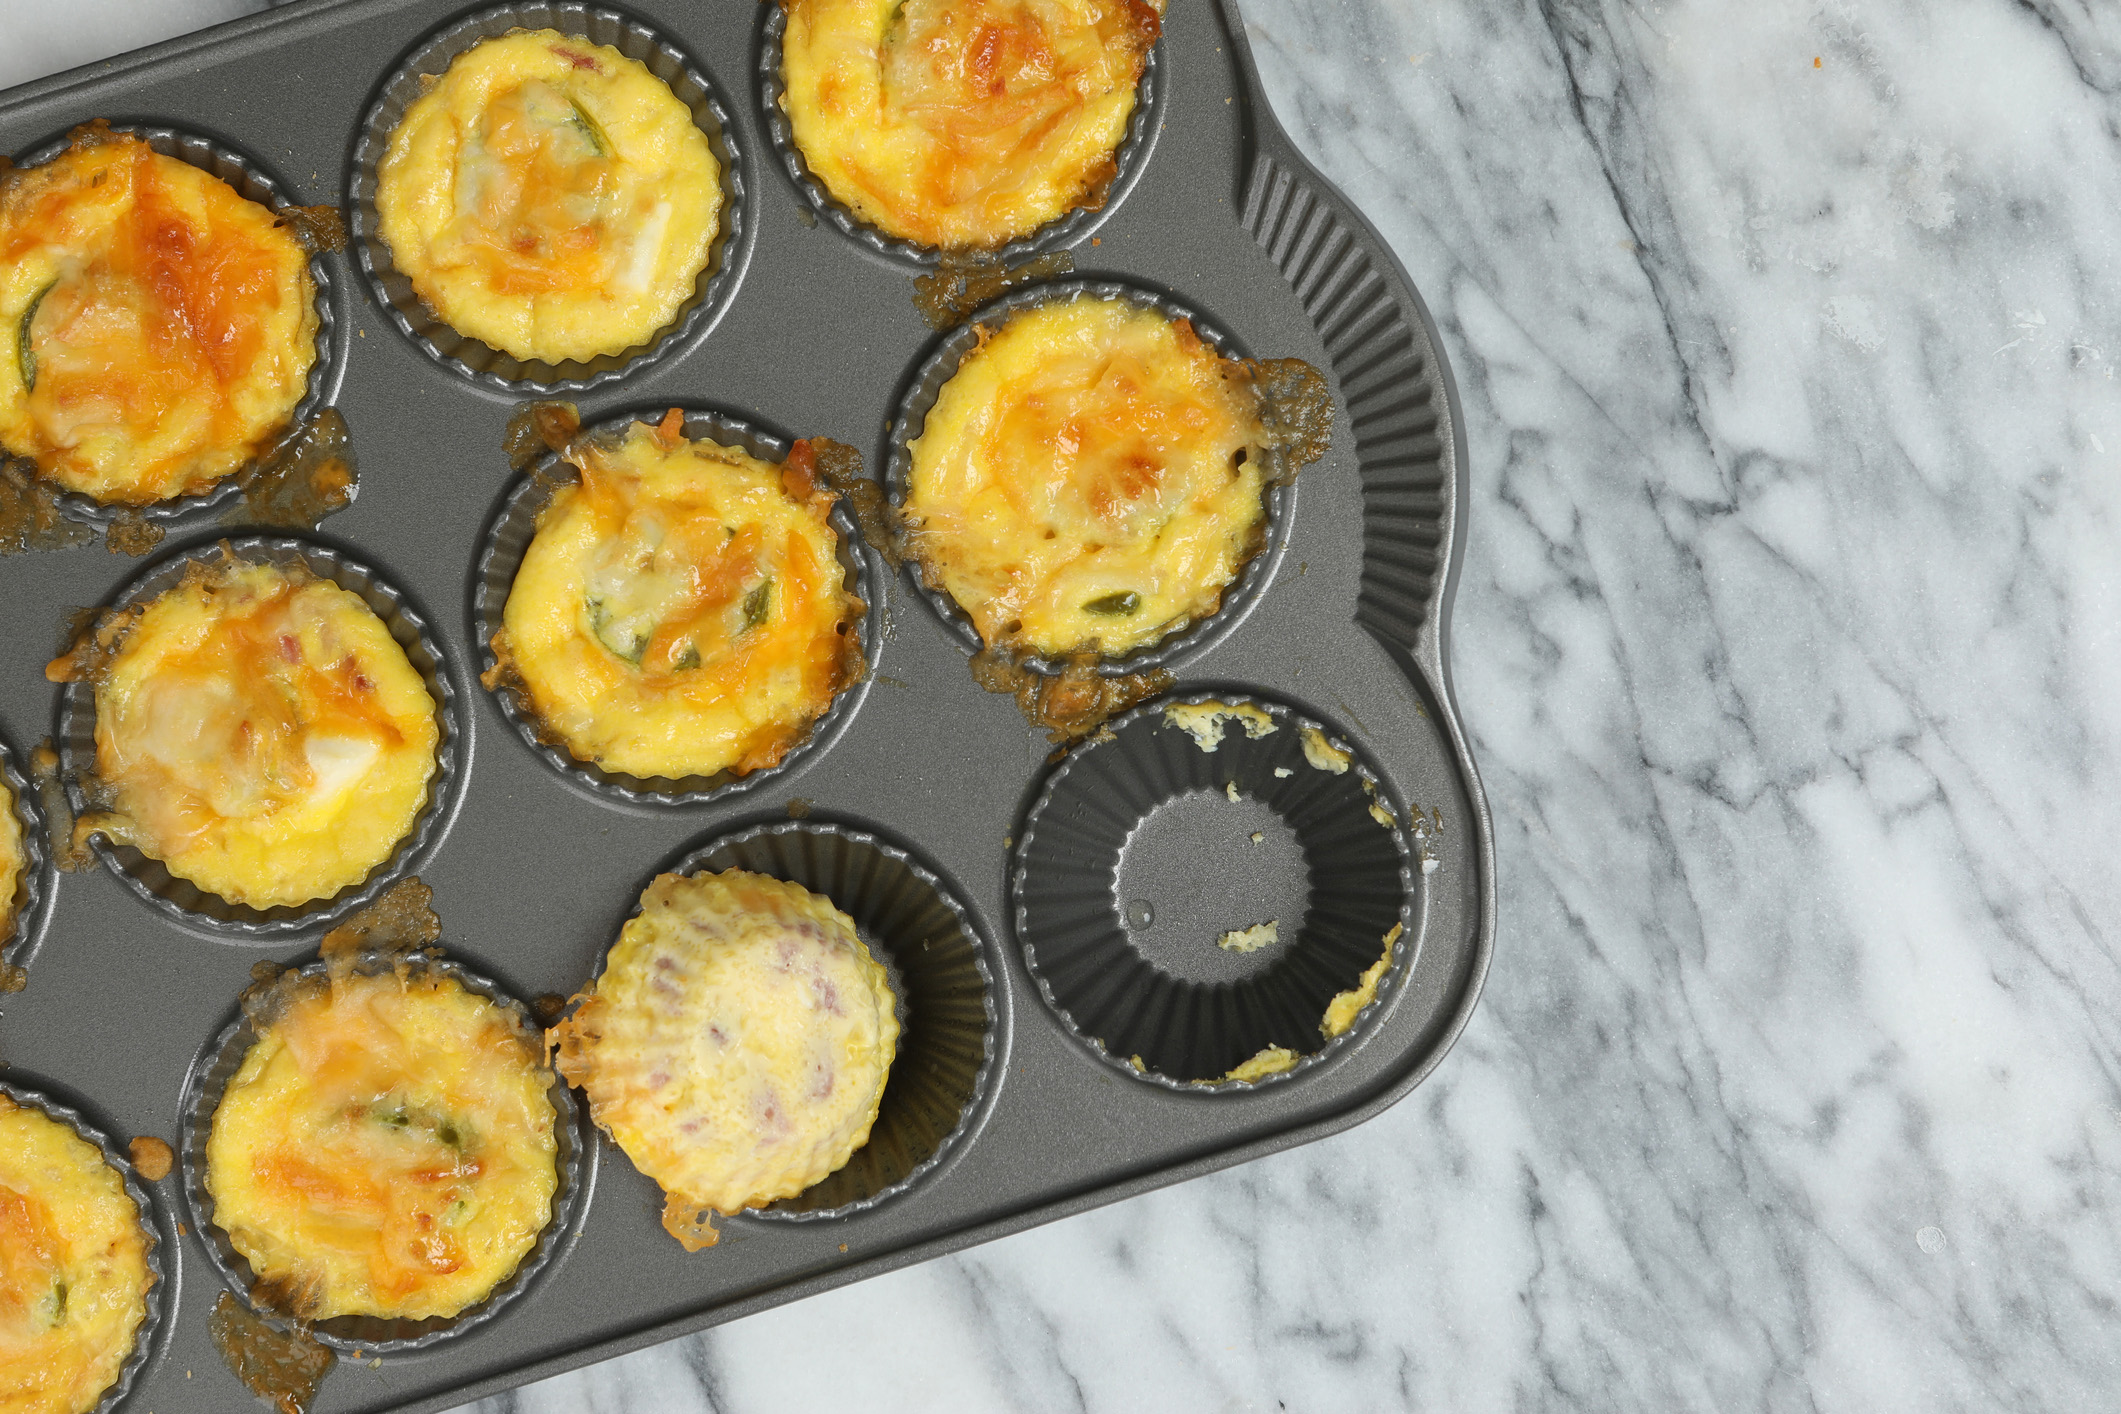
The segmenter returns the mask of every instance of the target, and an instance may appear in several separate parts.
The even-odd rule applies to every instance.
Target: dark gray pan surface
[[[470,623],[475,562],[511,478],[500,442],[513,401],[438,364],[394,327],[347,256],[333,256],[344,374],[336,394],[361,462],[360,496],[315,538],[386,575],[441,640],[465,726],[453,809],[414,868],[433,888],[451,954],[520,997],[570,992],[588,978],[649,876],[718,835],[783,817],[791,797],[814,802],[815,814],[912,847],[966,904],[995,961],[994,1071],[972,1123],[920,1185],[843,1221],[727,1220],[719,1248],[689,1256],[658,1227],[659,1194],[605,1143],[580,1231],[523,1296],[487,1325],[373,1367],[344,1364],[325,1385],[320,1411],[432,1410],[1337,1131],[1389,1106],[1431,1070],[1468,1019],[1493,947],[1492,849],[1485,807],[1450,696],[1443,640],[1463,529],[1464,448],[1448,372],[1420,299],[1370,226],[1298,156],[1263,105],[1240,36],[1207,0],[1172,0],[1158,64],[1162,125],[1136,185],[1073,244],[1077,273],[1166,290],[1262,357],[1303,356],[1330,374],[1338,406],[1332,452],[1299,478],[1271,581],[1228,632],[1176,659],[1179,692],[1255,688],[1347,731],[1404,802],[1442,813],[1435,872],[1417,878],[1418,947],[1359,1042],[1283,1083],[1206,1095],[1128,1079],[1073,1040],[1041,999],[1011,930],[1008,847],[1046,777],[1049,746],[1006,699],[977,689],[960,646],[904,575],[889,582],[874,676],[839,737],[763,789],[678,808],[631,804],[584,788],[538,758],[475,679]],[[889,420],[937,336],[915,312],[908,273],[812,215],[765,139],[756,76],[763,8],[757,0],[644,0],[625,8],[679,43],[730,99],[748,206],[727,309],[701,337],[582,397],[584,420],[678,404],[720,409],[778,434],[837,437],[881,467]],[[248,946],[178,927],[100,869],[47,882],[49,916],[22,994],[0,1000],[0,1051],[10,1083],[54,1094],[115,1138],[150,1133],[174,1141],[186,1074],[230,1018],[253,961],[309,957],[315,937]],[[445,0],[313,0],[0,96],[0,152],[28,153],[92,116],[189,128],[249,154],[303,203],[342,201],[359,118],[406,51],[467,8]],[[0,731],[19,761],[52,730],[58,695],[41,674],[68,608],[103,602],[146,566],[94,547],[0,559]],[[219,1414],[251,1405],[209,1346],[206,1316],[221,1287],[195,1231],[172,1248],[164,1332],[126,1407],[164,1414]],[[197,518],[175,524],[166,554],[221,533]],[[154,1187],[165,1215],[180,1210],[174,1178]],[[1210,855],[1199,869],[1249,867]]]

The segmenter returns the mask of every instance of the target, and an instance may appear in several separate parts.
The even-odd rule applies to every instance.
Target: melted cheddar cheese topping
[[[147,1264],[149,1239],[121,1177],[96,1147],[63,1123],[0,1095],[0,1414],[87,1414],[122,1373],[146,1314],[146,1296],[155,1279]]]
[[[355,1315],[414,1320],[454,1315],[484,1298],[516,1269],[548,1223],[557,1186],[556,1115],[536,1038],[509,1011],[438,972],[419,971],[305,980],[254,1042],[216,1110],[206,1152],[214,1221],[277,1297],[303,1320]]]
[[[553,1031],[561,1073],[587,1091],[596,1121],[668,1196],[664,1225],[693,1251],[715,1240],[703,1209],[729,1214],[795,1195],[839,1169],[868,1138],[896,1049],[899,1027],[891,984],[847,917],[826,900],[791,883],[734,870],[717,875],[661,875],[651,884],[578,1008]]]
[[[580,759],[642,778],[741,774],[778,764],[861,669],[857,624],[865,606],[845,588],[837,534],[827,520],[834,495],[815,486],[804,443],[779,467],[713,442],[684,440],[667,419],[665,433],[634,422],[615,442],[578,442],[570,452],[580,469],[580,483],[561,487],[543,512],[507,601],[495,650],[519,675],[536,717]]]
[[[304,394],[315,353],[317,318],[307,250],[275,215],[196,166],[158,153],[131,135],[88,132],[50,163],[0,175],[0,447],[34,461],[45,479],[101,502],[135,505],[201,492],[244,467],[280,437]]]
[[[896,237],[947,249],[994,247],[1030,233],[1080,205],[1101,202],[1135,104],[1137,83],[1160,30],[1160,0],[785,0],[787,19],[783,44],[784,110],[810,171],[858,218]]]
[[[4,779],[0,779],[0,946],[10,941],[17,920],[18,896],[28,862],[12,786]]]
[[[426,802],[439,737],[435,702],[390,631],[358,595],[327,581],[232,558],[209,570],[201,566],[143,610],[95,681],[97,778],[111,796],[110,810],[82,817],[81,825],[162,861],[172,873],[234,903],[262,907],[326,898],[367,877],[408,833]]]
[[[467,49],[407,111],[390,138],[375,197],[380,231],[394,262],[438,317],[457,331],[518,357],[558,363],[620,352],[646,342],[675,318],[709,260],[722,206],[721,167],[688,109],[659,78],[618,51],[550,30],[514,32]]]
[[[968,355],[940,392],[919,437],[910,442],[911,472],[902,510],[910,548],[931,584],[948,591],[991,647],[1061,655],[1092,649],[1115,656],[1155,642],[1175,628],[1212,613],[1262,539],[1264,516],[1260,405],[1240,366],[1220,358],[1185,322],[1117,300],[1082,297],[1023,310]]]

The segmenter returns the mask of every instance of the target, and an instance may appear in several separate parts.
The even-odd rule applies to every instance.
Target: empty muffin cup
[[[568,1086],[555,1074],[546,1093],[554,1111],[556,1185],[548,1219],[531,1248],[487,1296],[453,1315],[414,1319],[343,1315],[310,1323],[306,1328],[319,1341],[338,1350],[390,1354],[422,1349],[489,1322],[534,1284],[576,1230],[593,1170],[582,1115]],[[279,1322],[291,1319],[261,1288],[255,1271],[216,1221],[214,1198],[207,1188],[208,1145],[221,1102],[261,1033],[251,1008],[241,1007],[195,1062],[186,1083],[180,1111],[179,1153],[185,1204],[223,1286],[260,1315]],[[405,966],[408,975],[438,974],[497,1006],[513,1020],[532,1049],[542,1052],[542,1029],[525,1006],[493,982],[448,959],[369,952],[351,961],[354,976],[379,976]],[[269,984],[280,987],[325,976],[329,964],[318,958]],[[263,1007],[270,1026],[272,1000]]]
[[[1042,995],[1068,1031],[1104,1060],[1130,1076],[1176,1088],[1210,1087],[1233,1092],[1303,1074],[1352,1044],[1382,1011],[1416,951],[1415,872],[1399,810],[1377,769],[1342,733],[1286,705],[1246,693],[1168,698],[1134,709],[1061,761],[1036,797],[1015,848],[1012,887],[1017,933]]]
[[[461,746],[457,691],[438,644],[422,615],[379,573],[327,546],[293,538],[255,537],[196,545],[152,566],[106,604],[106,612],[145,606],[183,582],[191,566],[219,561],[224,544],[236,559],[304,571],[356,594],[387,628],[434,703],[437,732],[434,769],[427,782],[425,800],[412,825],[388,856],[360,881],[310,903],[259,908],[230,901],[172,873],[166,865],[129,844],[115,844],[98,832],[88,836],[89,848],[136,896],[177,925],[228,942],[265,946],[324,928],[374,901],[427,854],[440,836],[457,789]],[[62,688],[57,737],[61,777],[71,809],[78,815],[100,806],[103,786],[97,774],[95,683],[77,679]]]
[[[602,798],[638,805],[695,805],[732,796],[786,776],[826,750],[843,732],[866,695],[878,652],[884,572],[873,551],[867,550],[844,498],[830,513],[846,588],[868,606],[851,631],[859,635],[864,667],[862,678],[841,688],[801,741],[775,765],[741,774],[726,769],[710,776],[644,777],[613,771],[577,757],[543,725],[520,682],[507,674],[489,677],[498,706],[525,745],[550,768]],[[516,578],[537,531],[538,518],[560,486],[578,482],[579,471],[550,450],[508,483],[487,533],[473,579],[473,632],[481,674],[494,674],[499,662],[494,646]],[[682,435],[688,440],[715,442],[773,464],[785,460],[792,442],[723,413],[683,408]],[[581,437],[617,434],[634,422],[658,423],[663,408],[614,415],[582,429]]]
[[[768,0],[762,7],[762,29],[755,74],[761,116],[778,164],[812,212],[834,230],[863,249],[911,271],[934,267],[949,257],[939,248],[890,234],[861,219],[826,189],[803,156],[785,108],[784,50],[787,16],[781,0]],[[1113,156],[1114,170],[1097,203],[1079,205],[1042,226],[995,249],[959,252],[959,258],[1008,266],[1019,265],[1038,256],[1073,247],[1091,235],[1118,206],[1140,178],[1162,126],[1165,80],[1158,64],[1165,47],[1160,40],[1146,51],[1126,132]]]
[[[156,153],[188,163],[222,181],[239,195],[278,214],[299,206],[286,187],[269,175],[256,159],[214,139],[162,125],[114,122],[110,131],[139,137]],[[303,397],[289,414],[286,430],[252,462],[264,461],[307,428],[336,395],[343,373],[336,309],[338,276],[331,258],[313,250],[308,268],[314,288],[315,352]],[[240,498],[244,472],[239,471],[202,492],[132,507],[101,503],[77,492],[56,490],[54,500],[69,519],[106,529],[124,511],[159,525],[230,510]],[[52,142],[20,159],[19,167],[35,167],[57,158],[71,144],[71,136]]]
[[[161,1334],[169,1272],[164,1258],[165,1224],[130,1156],[74,1109],[42,1094],[0,1079],[0,1093],[23,1109],[43,1115],[72,1131],[99,1152],[105,1162],[121,1177],[124,1191],[134,1207],[145,1239],[144,1264],[152,1280],[144,1293],[144,1315],[134,1335],[132,1348],[118,1375],[89,1410],[89,1414],[112,1414],[124,1403],[139,1373],[149,1363]]]
[[[384,313],[428,358],[483,387],[508,394],[549,396],[585,392],[686,348],[726,311],[742,275],[747,211],[745,164],[730,106],[707,70],[666,35],[622,11],[580,3],[523,3],[495,6],[458,18],[417,43],[385,79],[361,119],[352,156],[346,202],[352,250]],[[708,258],[674,318],[643,342],[620,352],[560,361],[518,357],[452,328],[421,298],[383,240],[376,203],[380,174],[394,132],[410,107],[462,52],[514,31],[554,30],[615,50],[663,82],[690,113],[720,168],[721,207]]]
[[[900,1004],[901,1029],[896,1053],[868,1139],[842,1167],[798,1195],[746,1213],[744,1217],[798,1221],[852,1217],[911,1190],[936,1171],[964,1143],[982,1115],[997,1047],[997,1010],[987,946],[969,912],[934,871],[907,850],[859,829],[812,819],[766,824],[707,842],[667,871],[687,876],[736,869],[789,881],[825,898],[852,919],[865,946],[886,968]]]

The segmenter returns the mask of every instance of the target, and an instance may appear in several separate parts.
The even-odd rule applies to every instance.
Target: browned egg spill
[[[9,460],[0,455],[0,554],[62,549],[80,545],[94,538],[89,528],[65,518],[58,509],[54,489],[26,472],[27,463]]]
[[[209,1320],[209,1332],[216,1351],[243,1385],[282,1414],[305,1414],[323,1381],[336,1364],[336,1356],[299,1325],[284,1334],[248,1310],[229,1293],[220,1294]]]
[[[1176,682],[1173,674],[1165,669],[1119,676],[1105,676],[1098,671],[1099,656],[1093,652],[1073,656],[1057,676],[1031,671],[995,649],[985,649],[974,655],[970,666],[975,681],[988,692],[1013,694],[1020,710],[1033,725],[1046,729],[1050,741],[1064,747],[1091,735],[1110,718],[1170,689]]]
[[[142,1178],[151,1183],[159,1182],[168,1176],[174,1164],[174,1155],[170,1145],[158,1138],[143,1136],[132,1139],[128,1147],[133,1166]]]
[[[226,523],[314,529],[325,518],[350,504],[358,474],[347,423],[336,408],[325,408],[310,422],[255,465],[241,481],[243,505],[228,515]]]
[[[149,521],[137,508],[127,507],[116,512],[105,533],[107,551],[136,557],[143,556],[160,544],[166,534],[162,525]]]
[[[988,253],[945,253],[933,272],[916,277],[913,304],[933,330],[948,330],[963,322],[970,314],[1012,287],[1073,272],[1072,253],[1064,250],[1044,254],[1017,266],[1007,266]]]

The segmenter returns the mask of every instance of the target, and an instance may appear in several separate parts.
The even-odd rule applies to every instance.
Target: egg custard
[[[439,739],[436,703],[390,631],[359,595],[305,571],[230,556],[192,563],[182,581],[142,608],[108,621],[46,670],[55,680],[87,679],[94,684],[96,784],[109,808],[82,815],[76,837],[96,832],[163,862],[171,873],[233,903],[259,908],[303,904],[359,882],[388,858],[425,807]]]
[[[648,68],[613,49],[550,30],[512,32],[466,49],[406,112],[389,139],[375,194],[379,229],[393,260],[434,314],[455,330],[522,359],[559,363],[617,353],[646,342],[675,318],[709,260],[723,205],[721,167],[688,108]]]
[[[62,1122],[0,1094],[0,1414],[87,1414],[124,1370],[147,1315],[147,1295],[156,1278],[147,1263],[151,1239],[120,1175],[93,1144]]]
[[[793,883],[733,870],[687,877],[666,874],[654,880],[575,1011],[551,1032],[561,1074],[587,1091],[595,1120],[666,1194],[664,1225],[690,1251],[714,1244],[713,1213],[729,1214],[797,1195],[843,1166],[869,1137],[901,1030],[890,981],[843,912]]]
[[[1097,206],[1117,172],[1115,155],[1125,136],[1146,59],[1160,32],[1162,0],[782,0],[787,17],[783,45],[784,110],[809,169],[858,218],[893,236],[947,251],[999,247],[1081,206]]]
[[[436,969],[401,962],[394,970],[284,976],[252,1044],[216,1108],[206,1149],[213,1218],[280,1308],[307,1321],[352,1316],[413,1320],[453,1316],[483,1299],[518,1268],[549,1221],[558,1184],[556,1115],[538,1036],[512,1012]]]
[[[281,437],[306,391],[318,327],[310,255],[291,224],[200,168],[156,152],[139,137],[92,126],[48,164],[0,173],[0,447],[34,462],[44,480],[106,504],[139,505],[202,492],[246,466]]]
[[[1222,594],[1265,540],[1263,407],[1245,365],[1221,358],[1186,322],[1119,300],[1084,296],[1025,308],[968,354],[941,390],[911,451],[911,470],[901,510],[907,546],[931,586],[947,590],[990,647],[1015,653],[1124,655],[1220,608]]]
[[[811,445],[800,442],[779,467],[712,441],[684,439],[676,416],[654,428],[633,422],[615,437],[579,439],[568,448],[580,483],[560,487],[542,513],[510,592],[493,648],[526,693],[534,716],[580,760],[635,777],[677,779],[746,773],[778,764],[864,668],[857,626],[866,606],[846,588],[837,535],[828,518],[835,495],[817,484]]]

